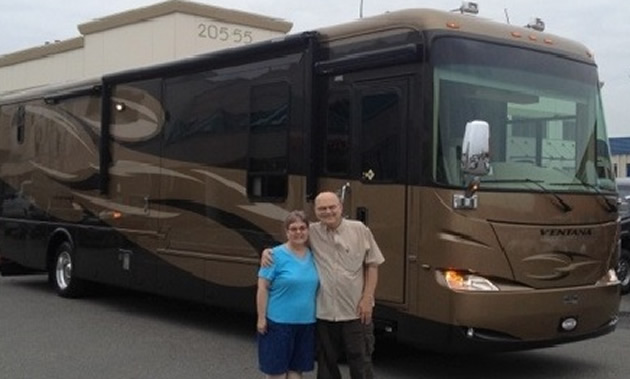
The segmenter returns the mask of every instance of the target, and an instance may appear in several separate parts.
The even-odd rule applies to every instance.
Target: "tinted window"
[[[362,131],[361,150],[361,166],[362,178],[371,182],[390,181],[397,179],[399,163],[398,155],[400,151],[399,140],[401,120],[400,95],[396,89],[383,89],[378,92],[366,94],[362,97],[361,110]]]
[[[233,80],[223,80],[213,72],[206,72],[167,80],[165,97],[169,116],[165,129],[164,153],[168,158],[188,161],[193,160],[208,165],[233,168],[245,168],[247,152],[248,94],[246,82]]]
[[[350,127],[350,102],[348,94],[337,94],[330,97],[328,105],[326,134],[325,157],[325,173],[332,175],[343,175],[349,173],[350,161],[350,137],[349,133]]]
[[[617,189],[619,198],[621,202],[619,210],[621,216],[627,216],[630,212],[630,179],[626,178],[617,178],[616,181]]]
[[[252,87],[250,94],[250,115],[248,149],[248,195],[252,197],[275,199],[282,199],[286,197],[287,191],[288,131],[290,108],[290,88],[287,82],[276,82]]]

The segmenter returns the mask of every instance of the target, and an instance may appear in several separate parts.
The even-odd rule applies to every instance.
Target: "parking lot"
[[[45,277],[0,278],[0,365],[3,378],[60,379],[88,378],[99,379],[121,378],[138,379],[197,378],[206,377],[234,379],[260,377],[256,362],[255,317],[128,291],[107,291],[79,300],[60,299],[48,286]],[[377,344],[375,367],[378,378],[437,378],[453,377],[478,379],[490,377],[518,379],[555,378],[583,379],[625,377],[630,370],[630,360],[622,358],[630,337],[630,296],[625,296],[622,301],[620,322],[615,332],[602,337],[552,348],[506,354],[477,356],[451,356],[416,350],[394,344]],[[314,373],[308,373],[305,378],[315,378]]]

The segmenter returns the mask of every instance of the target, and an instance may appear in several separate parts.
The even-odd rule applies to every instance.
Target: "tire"
[[[630,265],[630,253],[627,249],[622,249],[617,266],[616,271],[617,276],[621,284],[621,294],[628,294],[630,291],[630,275],[629,271]]]
[[[64,242],[59,245],[55,251],[54,258],[49,268],[49,280],[59,296],[66,298],[75,298],[79,297],[83,294],[85,285],[84,281],[78,278],[74,277],[73,265],[75,256],[74,251],[70,243]]]

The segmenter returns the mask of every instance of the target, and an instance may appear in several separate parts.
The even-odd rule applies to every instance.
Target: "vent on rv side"
[[[16,139],[19,144],[21,144],[24,142],[25,126],[25,109],[23,105],[20,105],[17,110],[13,117],[12,122],[13,126],[16,128]]]

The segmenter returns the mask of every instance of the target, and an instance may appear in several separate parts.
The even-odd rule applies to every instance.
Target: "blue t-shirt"
[[[312,252],[310,248],[303,257],[295,256],[285,244],[273,247],[273,264],[267,267],[261,267],[258,276],[270,281],[267,309],[267,318],[277,323],[298,324],[314,323],[316,319],[316,294],[319,283],[318,276]]]

